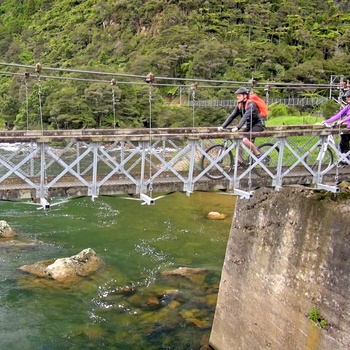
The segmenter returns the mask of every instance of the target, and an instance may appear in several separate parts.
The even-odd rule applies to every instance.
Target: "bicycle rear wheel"
[[[317,170],[319,165],[321,154],[320,155],[321,146],[317,146],[312,152],[311,151],[305,159],[305,162],[310,166],[312,170]],[[333,153],[330,148],[327,148],[322,158],[321,163],[321,171],[323,171],[327,169],[333,164],[333,160],[334,158]]]
[[[221,160],[215,165],[210,168],[205,174],[209,179],[221,179],[225,177],[224,172],[229,173],[232,169],[234,165],[234,161],[233,156],[231,152],[225,154]],[[206,150],[207,155],[213,160],[215,160],[221,156],[226,149],[223,145],[213,145]],[[212,162],[204,154],[201,159],[201,166],[202,170],[206,169]],[[216,166],[218,165],[222,168],[220,169]]]
[[[279,151],[278,147],[276,147],[265,156],[262,162],[266,168],[268,168],[273,171],[273,169],[277,169],[279,156]],[[274,145],[275,144],[269,143],[265,143],[257,147],[260,151],[262,156],[270,150]],[[263,168],[260,164],[255,167],[254,166],[254,171],[259,177],[268,176],[268,174],[264,168]]]

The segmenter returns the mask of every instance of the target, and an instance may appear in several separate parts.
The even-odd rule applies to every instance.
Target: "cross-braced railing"
[[[87,189],[87,195],[94,197],[99,196],[101,188],[112,185],[136,194],[152,193],[161,182],[180,182],[188,195],[195,190],[198,183],[202,181],[220,181],[221,187],[248,198],[256,186],[269,186],[278,190],[286,184],[306,184],[317,188],[338,192],[338,181],[346,176],[348,169],[338,168],[339,162],[349,163],[348,154],[343,154],[338,150],[339,130],[304,125],[295,127],[268,128],[265,132],[256,134],[255,144],[261,148],[262,156],[258,158],[243,142],[243,138],[250,134],[217,132],[215,128],[160,129],[76,130],[26,132],[22,131],[1,132],[0,177],[0,190],[28,188],[32,189],[36,197],[47,198],[51,189],[58,187],[81,187]]]

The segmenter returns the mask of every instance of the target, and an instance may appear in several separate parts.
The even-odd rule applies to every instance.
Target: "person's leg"
[[[350,134],[342,134],[341,136],[340,145],[339,143],[341,153],[347,153],[350,149]]]
[[[254,144],[254,142],[253,144],[254,139],[252,139],[252,143],[248,138],[243,138],[242,143],[243,141],[243,144],[251,150],[256,156],[260,155],[260,151],[258,149]]]
[[[254,155],[258,156],[262,155],[261,154],[259,150],[254,144],[254,142],[255,138],[253,134],[248,136],[250,137],[249,138],[247,137],[243,138],[242,143],[246,146],[252,151]],[[251,130],[252,133],[261,132],[264,130],[263,127],[262,127],[258,125],[254,125]],[[244,130],[245,132],[249,132],[249,130]]]
[[[341,137],[339,145],[340,151],[345,154],[350,150],[350,134],[341,134]],[[338,165],[338,166],[343,167],[344,167],[349,164],[345,161],[340,161]],[[347,158],[350,160],[350,156],[348,154]]]

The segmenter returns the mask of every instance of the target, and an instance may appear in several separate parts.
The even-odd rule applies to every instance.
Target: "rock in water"
[[[0,237],[6,237],[6,238],[10,237],[14,237],[16,234],[15,232],[6,221],[2,220],[0,220]]]
[[[68,282],[78,277],[86,277],[99,269],[101,265],[101,261],[94,250],[88,247],[76,255],[66,258],[61,258],[56,260],[52,263],[50,260],[20,267],[20,270],[41,277],[50,278],[60,282]]]

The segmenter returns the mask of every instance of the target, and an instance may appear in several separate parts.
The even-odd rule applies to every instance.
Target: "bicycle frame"
[[[341,153],[340,150],[339,146],[335,141],[334,137],[332,134],[328,135],[326,140],[322,143],[321,148],[321,149],[317,158],[318,163],[322,163],[323,160],[328,148],[330,148],[330,151],[335,153],[337,159],[333,159],[333,164],[329,165],[333,167],[335,165],[339,164],[340,162],[344,162],[350,164],[350,162],[348,158],[346,158],[350,155],[348,154],[349,152],[345,154]],[[326,127],[330,128],[334,128],[337,124],[325,124]]]
[[[317,161],[322,163],[322,159],[323,160],[327,150],[330,145],[331,147],[331,151],[333,147],[333,149],[337,149],[338,147],[334,139],[333,135],[328,135],[326,141],[324,142],[322,142],[320,151],[316,159]]]

